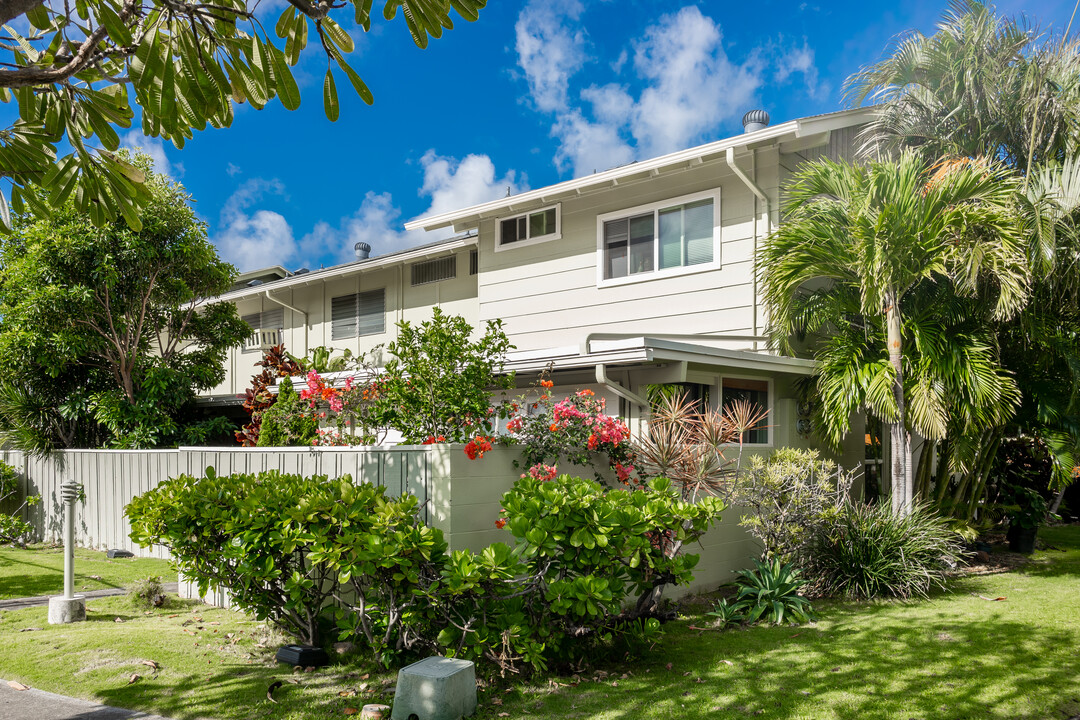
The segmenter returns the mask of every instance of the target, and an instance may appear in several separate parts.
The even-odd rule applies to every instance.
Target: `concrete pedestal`
[[[48,623],[53,624],[63,624],[86,621],[86,610],[85,597],[81,595],[76,595],[72,598],[50,597],[48,611]]]
[[[391,720],[406,720],[415,715],[418,720],[457,720],[474,714],[477,706],[475,667],[471,661],[437,657],[430,657],[403,668],[399,672]]]

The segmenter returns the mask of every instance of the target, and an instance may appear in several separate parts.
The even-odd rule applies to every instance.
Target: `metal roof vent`
[[[302,267],[294,271],[293,275],[301,275],[306,274],[310,272],[309,268],[305,267]]]
[[[770,117],[768,113],[764,110],[756,109],[748,112],[743,116],[742,121],[745,133],[749,133],[764,129],[769,125]]]
[[[254,279],[247,283],[248,288],[249,287],[253,287],[258,286],[263,284],[263,281],[256,279]]]
[[[367,242],[356,242],[354,246],[355,255],[357,260],[361,260],[368,259],[370,255],[371,247]]]

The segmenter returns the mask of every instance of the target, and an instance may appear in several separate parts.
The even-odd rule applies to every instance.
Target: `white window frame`
[[[603,214],[597,216],[596,234],[597,240],[597,287],[610,287],[692,274],[714,270],[721,267],[721,192],[719,187],[714,189],[667,199]],[[659,269],[659,243],[657,235],[659,226],[658,214],[662,210],[707,199],[713,199],[713,260],[707,263]],[[654,214],[653,270],[610,279],[604,277],[605,262],[604,229],[605,222],[645,214],[650,212]]]
[[[284,342],[284,333],[286,325],[285,308],[272,308],[268,309],[261,309],[256,312],[241,315],[241,319],[258,316],[258,327],[252,327],[253,333],[247,337],[241,347],[241,354],[248,354],[258,352],[263,352],[262,333],[268,331],[279,332],[279,338],[282,345]],[[280,311],[282,316],[281,328],[274,327],[270,328],[263,328],[263,316],[269,313],[274,313]]]
[[[499,252],[561,239],[562,235],[561,202],[525,212],[496,218],[495,229],[495,252]],[[502,222],[526,218],[526,227],[528,228],[528,217],[532,215],[546,212],[555,209],[555,232],[532,238],[521,239],[511,243],[503,244],[501,237]]]
[[[746,442],[742,443],[743,447],[752,448],[773,448],[775,441],[775,425],[774,421],[775,405],[775,393],[773,379],[769,377],[748,375],[723,374],[718,377],[717,384],[717,410],[722,413],[724,406],[724,389],[723,384],[725,379],[763,381],[767,383],[768,406],[766,409],[768,413],[764,421],[766,426],[765,430],[767,437],[767,443],[752,443]],[[738,447],[738,443],[732,443],[728,446]]]

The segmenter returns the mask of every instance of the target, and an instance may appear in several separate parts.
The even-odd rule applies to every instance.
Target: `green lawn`
[[[59,594],[63,592],[63,569],[64,557],[62,548],[37,545],[24,550],[7,546],[0,547],[0,600],[23,597]],[[107,559],[106,553],[78,548],[75,552],[75,588],[77,592],[124,587],[133,580],[162,575],[164,583],[176,580],[167,560],[132,558]]]
[[[506,682],[481,692],[479,718],[604,718],[610,720],[686,718],[956,719],[1061,719],[1080,715],[1080,526],[1045,530],[1040,537],[1057,548],[1037,553],[1032,563],[1008,574],[963,577],[929,601],[906,603],[820,603],[817,623],[800,627],[697,631],[708,619],[692,612],[667,626],[667,635],[655,651],[641,658],[618,659],[574,677],[543,678],[530,682]],[[273,664],[274,639],[258,623],[237,613],[187,605],[146,614],[132,609],[121,597],[90,602],[90,621],[76,626],[49,627],[42,608],[0,614],[0,637],[9,649],[0,658],[0,678],[18,680],[41,689],[153,712],[181,720],[251,718],[293,720],[343,717],[347,709],[386,699],[393,673],[380,674],[362,660],[299,676]],[[287,682],[275,694],[278,705],[266,700],[267,686],[279,679]],[[158,671],[140,663],[143,659],[158,662]],[[131,674],[142,676],[129,686]]]

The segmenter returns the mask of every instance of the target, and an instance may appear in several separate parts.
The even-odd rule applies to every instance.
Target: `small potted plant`
[[[1033,553],[1038,529],[1047,514],[1047,504],[1041,493],[1031,488],[1020,486],[1008,486],[1003,494],[1002,508],[1007,514],[1009,521],[1009,527],[1007,535],[1011,551],[1026,554]]]

